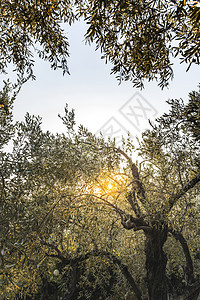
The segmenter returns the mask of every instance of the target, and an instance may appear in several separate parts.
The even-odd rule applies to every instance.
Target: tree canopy
[[[105,299],[109,296],[113,296],[117,299],[123,299],[126,293],[132,291],[137,299],[141,300],[148,296],[151,300],[166,300],[169,295],[177,299],[179,295],[196,299],[200,289],[199,276],[199,220],[200,144],[198,126],[200,91],[190,93],[188,103],[184,104],[182,100],[169,100],[170,111],[158,119],[149,130],[144,133],[137,150],[130,140],[124,141],[121,148],[115,146],[115,141],[105,142],[102,137],[98,138],[82,126],[75,129],[74,112],[65,107],[65,115],[61,118],[66,127],[66,134],[52,134],[41,130],[41,118],[27,115],[24,122],[12,123],[12,117],[2,110],[0,120],[4,135],[0,135],[1,141],[0,200],[0,257],[1,269],[0,273],[1,295],[2,299],[57,299]],[[14,150],[6,152],[3,147],[12,137]],[[133,161],[131,155],[134,150],[139,154],[138,161]]]
[[[12,1],[2,0],[0,4],[0,50],[0,71],[5,72],[11,63],[20,76],[26,78],[33,77],[34,53],[38,54],[41,58],[49,61],[54,69],[61,68],[64,73],[68,73],[67,59],[69,55],[69,42],[62,26],[62,21],[71,25],[74,21],[83,18],[88,25],[88,29],[85,35],[86,42],[95,43],[102,53],[102,57],[109,61],[113,64],[112,73],[116,74],[119,80],[131,80],[135,86],[142,87],[145,79],[150,80],[157,79],[161,87],[166,86],[173,75],[172,57],[177,56],[188,64],[188,68],[193,64],[199,64],[199,55],[200,33],[199,29],[200,11],[198,1],[151,0],[137,1],[118,1],[100,0],[86,1],[82,0],[70,1],[58,1],[54,0],[38,1]]]

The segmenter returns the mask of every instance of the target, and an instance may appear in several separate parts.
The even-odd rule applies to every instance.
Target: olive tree
[[[26,294],[48,297],[47,291],[53,289],[54,299],[58,299],[59,295],[67,299],[91,299],[113,295],[121,297],[129,289],[133,290],[137,299],[144,299],[148,296],[150,300],[165,299],[170,295],[175,298],[180,294],[191,296],[199,291],[199,231],[199,183],[200,179],[199,164],[199,92],[192,92],[189,97],[189,101],[186,105],[180,100],[169,100],[171,110],[156,121],[151,130],[145,132],[136,150],[130,139],[123,142],[122,148],[116,147],[114,141],[105,142],[102,137],[98,138],[82,126],[75,130],[74,112],[65,107],[65,116],[61,118],[66,127],[67,133],[54,135],[41,129],[41,119],[27,114],[24,121],[12,125],[10,116],[2,112],[7,121],[1,124],[7,127],[4,142],[6,143],[10,134],[14,134],[12,152],[8,153],[2,148],[1,153],[1,255],[1,272],[2,296]],[[130,154],[135,150],[139,155],[138,161],[134,161]],[[121,282],[120,291],[117,282]],[[10,128],[16,132],[10,133]]]
[[[145,132],[139,146],[138,152],[141,158],[138,164],[134,162],[124,149],[116,148],[113,144],[105,146],[109,154],[114,152],[117,157],[121,156],[127,163],[124,172],[131,179],[124,187],[119,183],[122,189],[117,190],[113,201],[113,196],[109,194],[109,188],[105,189],[100,178],[95,178],[102,192],[98,196],[98,188],[96,198],[106,204],[120,216],[122,226],[127,230],[131,230],[136,233],[142,231],[146,243],[144,248],[146,276],[148,295],[150,299],[167,299],[170,293],[176,298],[176,282],[184,281],[182,292],[186,297],[196,291],[195,300],[199,291],[198,271],[194,270],[193,259],[198,256],[199,222],[199,183],[200,179],[199,164],[199,92],[192,92],[189,96],[189,101],[186,106],[182,100],[170,100],[171,111],[158,119],[156,124],[152,125],[152,129]],[[172,254],[168,244],[172,236],[179,244],[180,248],[177,253],[181,250],[182,260],[176,259],[183,275],[177,274],[171,270],[167,275],[167,268],[170,269]],[[132,279],[132,287],[138,299],[142,299],[142,291]],[[97,143],[90,141],[91,150],[98,153],[101,149]],[[118,170],[109,175],[113,181],[117,181]],[[190,238],[190,233],[195,242]],[[126,147],[130,147],[129,141]]]

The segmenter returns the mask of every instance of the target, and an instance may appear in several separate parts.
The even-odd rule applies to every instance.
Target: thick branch
[[[136,200],[135,191],[132,191],[128,193],[127,199],[129,203],[130,204],[132,209],[137,217],[140,217],[141,215],[140,207],[139,206]]]
[[[112,257],[113,262],[117,264],[119,267],[122,273],[132,288],[138,300],[142,300],[142,295],[140,290],[136,284],[134,279],[130,273],[127,266],[122,263],[119,259],[113,256]]]
[[[182,234],[179,232],[173,231],[175,230],[170,229],[169,232],[173,235],[175,239],[179,241],[181,245],[185,256],[186,262],[185,275],[186,273],[188,283],[192,283],[196,280],[194,280],[193,268],[193,264],[189,249],[186,241]]]
[[[132,215],[128,215],[124,214],[124,216],[122,218],[121,224],[122,224],[124,228],[128,230],[133,229],[135,231],[142,230],[146,233],[150,231],[151,229],[151,227],[146,223],[142,217],[136,218],[135,219]]]
[[[170,211],[176,202],[186,193],[192,188],[199,182],[200,182],[200,173],[198,173],[190,182],[183,186],[183,187],[176,195],[172,196],[170,200],[169,201],[169,211]]]
[[[145,195],[145,191],[142,183],[140,179],[138,169],[135,163],[133,163],[132,159],[122,150],[119,148],[115,148],[115,150],[119,152],[121,154],[127,159],[130,164],[131,169],[133,178],[135,181],[137,185],[138,191],[138,195],[140,199],[140,200],[144,205]]]
[[[198,284],[194,290],[187,296],[183,299],[185,300],[199,300],[200,288],[200,284]]]

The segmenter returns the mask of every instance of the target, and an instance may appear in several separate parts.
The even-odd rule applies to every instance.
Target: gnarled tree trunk
[[[167,238],[167,234],[168,230],[164,226],[159,229],[155,229],[153,228],[150,232],[146,233],[146,240],[145,247],[146,261],[147,279],[147,283],[149,298],[149,300],[167,300],[167,288],[166,271],[167,257],[163,250],[163,246]]]

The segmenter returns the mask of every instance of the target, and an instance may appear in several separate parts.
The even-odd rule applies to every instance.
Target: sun
[[[113,196],[120,193],[124,188],[126,184],[126,181],[123,175],[109,174],[103,174],[103,176],[101,176],[93,182],[92,187],[92,191],[95,195],[100,196],[104,195],[109,195]]]
[[[116,190],[116,187],[113,183],[109,182],[107,186],[107,190],[112,191]]]

